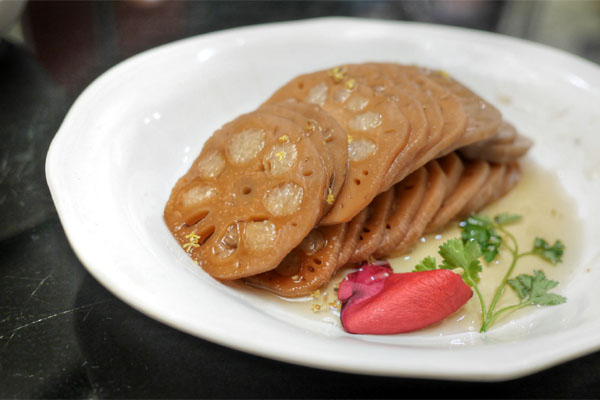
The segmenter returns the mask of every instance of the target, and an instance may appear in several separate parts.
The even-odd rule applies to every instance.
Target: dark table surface
[[[235,351],[179,332],[141,314],[113,296],[88,274],[69,246],[49,194],[44,174],[44,163],[48,146],[73,101],[94,78],[115,64],[136,53],[178,39],[230,27],[330,15],[355,16],[443,23],[510,34],[558,46],[596,62],[600,60],[600,2],[525,3],[472,1],[372,2],[157,2],[123,2],[29,3],[19,25],[0,46],[0,398],[132,397],[143,398],[224,397],[477,397],[484,398],[580,397],[595,398],[600,396],[600,353],[591,354],[524,378],[500,383],[475,383],[360,376],[295,366]]]

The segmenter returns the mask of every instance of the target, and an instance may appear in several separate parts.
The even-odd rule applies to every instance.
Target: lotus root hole
[[[355,95],[349,99],[345,107],[350,111],[354,112],[358,112],[364,110],[367,106],[369,102],[369,100],[368,99],[364,97],[359,95]]]
[[[360,185],[361,183],[360,179],[354,179],[354,181],[356,185]]]
[[[309,170],[307,171],[303,171],[303,176],[307,177],[312,175],[313,173],[313,171]]]
[[[195,186],[182,193],[181,197],[181,201],[184,207],[196,207],[203,204],[208,200],[213,197],[216,193],[216,189],[211,186],[199,185],[201,186]]]
[[[200,238],[198,239],[197,244],[202,245],[212,236],[215,230],[215,226],[211,225],[202,230],[198,233],[197,234]]]
[[[382,122],[382,115],[378,113],[372,111],[368,111],[357,115],[349,121],[349,126],[351,130],[358,131],[366,131],[378,127]]]
[[[244,187],[242,191],[242,193],[245,195],[249,195],[247,194],[251,193],[252,189],[249,187]]]
[[[197,169],[201,177],[206,178],[211,178],[218,177],[222,173],[225,168],[226,163],[224,158],[219,151],[214,151],[199,159],[197,165]]]
[[[265,141],[265,132],[261,129],[247,129],[232,136],[231,140],[228,147],[228,155],[233,162],[237,164],[243,164],[255,158],[264,147]]]
[[[286,182],[275,187],[267,192],[263,201],[263,204],[270,213],[275,216],[286,216],[291,215],[298,211],[302,203],[303,195],[303,188],[296,184],[291,182]]]
[[[278,234],[275,225],[268,220],[258,222],[247,222],[244,231],[244,235],[243,235],[245,246],[252,251],[263,252],[271,249],[275,244]]]
[[[191,226],[196,224],[203,220],[209,214],[209,210],[194,210],[194,212],[185,217],[185,223],[186,225]]]
[[[234,223],[227,228],[224,234],[221,238],[213,248],[213,254],[220,258],[226,258],[230,256],[237,250],[239,242],[239,231],[237,223]]]
[[[328,93],[328,87],[326,83],[323,82],[318,84],[311,88],[305,100],[306,102],[316,104],[320,106],[324,105],[327,99]]]
[[[365,159],[371,156],[375,153],[377,147],[375,143],[368,139],[357,139],[348,144],[348,156],[351,161],[357,162]]]
[[[326,246],[327,242],[323,234],[317,229],[313,229],[303,240],[300,244],[299,247],[302,251],[308,255],[311,255],[316,253],[323,249]]]
[[[296,145],[292,143],[281,143],[272,147],[270,151],[264,156],[263,163],[265,171],[273,176],[279,176],[285,174],[293,167],[297,160],[297,154],[298,156]]]
[[[363,175],[367,176],[369,173],[369,171],[368,170],[364,170],[362,171]]]
[[[346,88],[342,87],[335,91],[333,98],[337,103],[341,103],[343,104],[350,96],[352,92]]]

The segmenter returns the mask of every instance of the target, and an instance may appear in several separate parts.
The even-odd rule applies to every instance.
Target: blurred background
[[[519,380],[494,384],[450,382],[356,376],[293,366],[234,351],[173,330],[135,311],[104,289],[87,273],[69,246],[57,216],[45,182],[44,165],[47,148],[74,99],[100,74],[128,57],[158,45],[212,31],[254,24],[329,16],[349,16],[445,24],[500,33],[554,46],[600,64],[600,1],[494,1],[470,0],[366,1],[34,1],[0,0],[0,398],[133,397],[472,397],[486,398],[577,397],[595,398],[600,392],[600,352]]]
[[[587,0],[531,1],[447,0],[399,1],[168,1],[160,0],[100,1],[34,1],[0,0],[0,14],[10,15],[10,10],[3,12],[2,7],[24,12],[21,17],[14,16],[15,25],[5,34],[6,40],[22,44],[30,50],[58,83],[73,91],[79,90],[108,67],[140,51],[179,39],[204,33],[244,25],[329,16],[349,16],[444,24],[496,32],[535,41],[566,50],[600,63],[600,1]]]

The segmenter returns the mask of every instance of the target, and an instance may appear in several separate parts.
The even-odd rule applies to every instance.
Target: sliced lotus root
[[[468,119],[467,111],[458,97],[445,87],[430,79],[426,72],[421,67],[399,65],[398,68],[408,81],[412,82],[418,86],[422,91],[432,97],[438,104],[442,113],[443,121],[442,131],[438,143],[433,146],[422,159],[421,162],[424,163],[436,156],[439,152],[452,144],[462,137],[467,127]]]
[[[264,105],[255,112],[266,113],[288,119],[297,125],[299,129],[303,130],[307,136],[311,141],[323,159],[328,183],[328,189],[326,196],[323,200],[324,205],[322,211],[322,216],[332,207],[332,201],[328,202],[327,198],[332,191],[332,187],[335,179],[334,163],[327,149],[324,139],[320,132],[322,129],[320,124],[315,119],[308,119],[301,114],[279,104]],[[283,133],[278,139],[280,143],[273,149],[264,165],[266,169],[277,169],[280,165],[281,151],[288,146],[289,137]]]
[[[347,76],[344,68],[335,68],[328,71],[323,71],[301,76],[293,80],[280,89],[268,100],[267,104],[283,101],[291,98],[319,105],[336,119],[347,133],[349,168],[345,183],[332,209],[320,223],[324,225],[331,225],[350,221],[357,214],[378,194],[385,173],[389,168],[397,154],[404,148],[410,135],[410,125],[394,101],[387,96],[377,96],[369,86],[358,82],[353,78]]]
[[[484,184],[490,172],[490,165],[486,162],[478,160],[474,161],[469,161],[465,162],[465,169],[458,184],[452,193],[444,199],[443,203],[427,227],[427,232],[434,232],[440,229],[444,226],[460,212],[468,201],[473,198]]]
[[[270,110],[283,116],[289,118],[303,126],[308,135],[315,139],[321,141],[330,159],[332,166],[332,179],[329,186],[330,189],[328,193],[327,200],[328,205],[332,206],[339,194],[344,184],[348,168],[348,157],[346,132],[332,116],[317,105],[292,100],[279,103],[265,105],[260,109]]]
[[[258,112],[238,117],[213,134],[190,169],[176,184],[165,209],[165,220],[168,227],[182,246],[201,267],[213,277],[221,279],[235,279],[271,270],[306,236],[315,225],[321,212],[327,188],[327,178],[322,158],[302,129],[290,120]],[[285,134],[290,141],[283,143],[278,139]]]
[[[413,161],[409,164],[410,168],[400,168],[395,165],[390,169],[386,175],[384,187],[388,187],[400,181],[409,173],[423,165],[437,154],[437,148],[443,145],[443,143],[461,135],[460,129],[465,129],[461,124],[452,124],[458,120],[449,120],[444,130],[444,118],[442,110],[431,89],[435,89],[438,99],[442,99],[445,95],[450,98],[442,102],[448,114],[451,106],[460,110],[460,102],[446,91],[423,76],[417,79],[413,75],[411,80],[398,64],[374,64],[383,71],[394,83],[396,87],[413,97],[420,103],[426,120],[428,133],[426,141],[415,156]],[[465,126],[466,124],[466,115],[463,115]],[[454,118],[461,115],[454,113]]]
[[[308,295],[329,281],[336,269],[341,246],[347,227],[347,223],[334,226],[318,227],[310,232],[299,245],[286,256],[278,267],[273,270],[246,278],[247,283],[285,297],[298,297]]]
[[[406,235],[411,223],[423,201],[427,189],[428,181],[428,173],[426,167],[422,167],[394,186],[395,196],[391,214],[387,221],[383,236],[379,245],[375,253],[376,258],[384,257],[398,245]]]
[[[368,207],[370,210],[370,215],[364,226],[355,250],[350,258],[349,262],[360,262],[365,260],[374,253],[379,246],[385,231],[386,225],[394,198],[394,190],[391,189],[377,196]]]
[[[435,71],[423,69],[428,75],[428,77],[440,85],[449,90],[459,98],[468,116],[468,122],[463,136],[443,152],[446,153],[455,149],[466,146],[473,143],[488,139],[496,133],[502,124],[502,116],[499,110],[466,87],[451,77],[447,73],[440,71]]]
[[[524,156],[534,143],[531,140],[521,135],[517,135],[511,143],[494,143],[482,144],[476,143],[459,149],[460,154],[466,158],[471,159],[477,159],[500,163],[504,163],[514,161]]]
[[[434,159],[426,165],[428,173],[428,187],[422,202],[414,218],[411,223],[407,233],[398,245],[393,251],[394,254],[400,254],[406,252],[423,234],[430,221],[439,209],[444,199],[446,191],[446,177],[438,163]]]
[[[429,125],[422,105],[415,96],[397,84],[376,64],[345,65],[348,76],[372,87],[378,96],[390,96],[398,106],[410,125],[410,136],[405,146],[396,157],[386,173],[386,177],[395,175],[399,181],[407,176],[412,168],[415,158],[419,157],[423,151],[429,147],[430,135]],[[384,181],[384,187],[383,191],[388,189],[391,185]],[[413,88],[412,93],[419,95],[420,91]]]
[[[450,195],[454,190],[461,178],[463,174],[464,170],[464,165],[462,161],[458,155],[454,152],[453,152],[437,160],[445,174],[447,179],[447,188],[446,197]]]
[[[502,183],[502,189],[499,191],[494,193],[492,197],[489,202],[495,201],[497,199],[503,196],[507,193],[520,181],[522,174],[521,168],[519,162],[511,162],[506,164],[506,168]]]
[[[521,170],[518,162],[510,162],[512,163],[500,164],[492,164],[490,174],[491,176],[493,170],[498,168],[502,170],[501,176],[493,187],[490,184],[491,190],[484,204],[476,204],[469,207],[472,209],[465,209],[469,206],[466,206],[461,213],[461,215],[466,215],[478,211],[487,205],[495,201],[506,194],[508,192],[520,181],[521,175]],[[487,186],[491,178],[488,178]],[[483,188],[482,191],[487,189]]]
[[[474,196],[469,200],[458,214],[460,216],[464,216],[478,211],[491,202],[495,198],[499,196],[495,195],[503,190],[503,181],[506,170],[506,164],[490,164],[490,169],[489,174],[484,184]]]
[[[363,232],[363,228],[369,216],[369,210],[367,206],[347,224],[348,226],[340,252],[337,269],[340,268],[348,263],[355,250],[361,235]]]
[[[512,143],[518,134],[516,128],[510,123],[503,121],[499,129],[493,136],[486,140],[481,143],[498,144],[507,144]]]

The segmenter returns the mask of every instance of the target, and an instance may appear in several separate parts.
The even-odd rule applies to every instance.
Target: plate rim
[[[72,234],[74,221],[65,209],[64,196],[61,192],[60,158],[63,142],[68,139],[70,125],[75,123],[80,108],[106,84],[116,79],[129,68],[142,64],[148,59],[170,49],[186,46],[198,40],[209,40],[227,35],[244,34],[254,34],[263,30],[296,29],[301,26],[329,24],[380,25],[437,31],[473,35],[493,40],[508,41],[519,46],[531,47],[544,52],[553,57],[558,57],[569,63],[581,64],[597,75],[596,79],[600,81],[600,69],[591,61],[549,46],[521,39],[483,31],[432,24],[346,17],[325,17],[319,18],[254,25],[223,30],[186,38],[150,49],[131,57],[112,67],[97,78],[80,94],[69,110],[50,146],[46,161],[46,179],[62,225],[71,247],[88,272],[114,295],[137,310],[171,327],[218,344],[253,354],[290,363],[344,372],[378,375],[481,381],[494,381],[510,379],[527,375],[594,351],[600,349],[600,334],[594,340],[580,341],[569,350],[541,360],[517,363],[509,370],[498,368],[489,368],[481,373],[469,376],[465,371],[452,373],[443,373],[421,369],[409,370],[371,367],[363,369],[341,364],[334,360],[328,363],[321,360],[312,360],[295,354],[289,355],[278,353],[268,349],[255,348],[247,344],[233,343],[226,338],[216,337],[209,331],[200,332],[176,319],[169,318],[155,308],[150,307],[140,299],[128,297],[125,292],[98,269],[95,261],[82,252],[79,240]],[[474,369],[469,372],[475,373]]]

